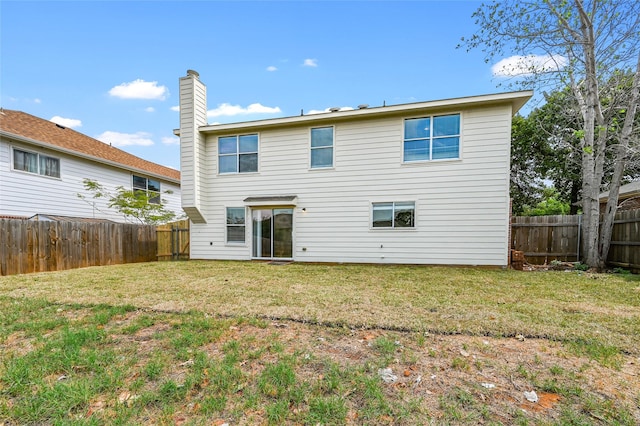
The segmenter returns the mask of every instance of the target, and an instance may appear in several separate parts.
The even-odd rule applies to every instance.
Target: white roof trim
[[[201,126],[198,131],[205,133],[218,133],[257,128],[261,128],[329,121],[342,120],[390,115],[394,115],[414,111],[430,109],[458,108],[466,106],[472,106],[511,103],[513,107],[513,115],[533,96],[533,91],[521,91],[466,97],[414,103],[365,108],[361,109],[295,116],[261,120],[253,121]],[[179,134],[179,130],[173,133]]]
[[[151,172],[147,170],[125,165],[121,163],[99,157],[93,156],[52,144],[28,138],[8,132],[0,129],[0,135],[15,141],[35,145],[44,148],[82,158],[108,165],[121,169],[142,174],[148,176],[158,178],[166,182],[176,183],[176,184],[180,185],[180,180],[171,178],[164,175]]]

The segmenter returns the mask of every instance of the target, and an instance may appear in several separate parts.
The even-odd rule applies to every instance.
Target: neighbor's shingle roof
[[[47,144],[54,148],[58,147],[66,151],[72,151],[86,157],[91,157],[99,161],[118,164],[127,169],[135,169],[172,180],[180,181],[180,172],[176,170],[145,160],[71,129],[60,126],[50,121],[36,117],[20,111],[0,109],[0,130],[20,137]]]

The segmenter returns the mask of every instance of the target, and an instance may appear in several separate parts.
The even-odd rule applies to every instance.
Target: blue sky
[[[209,123],[223,123],[286,116],[321,111],[331,107],[355,108],[360,104],[377,106],[501,92],[507,89],[497,87],[502,79],[493,75],[492,64],[486,64],[480,51],[469,52],[455,47],[463,36],[470,36],[476,30],[471,15],[481,3],[474,1],[148,1],[0,1],[0,107],[18,110],[46,119],[51,119],[92,137],[109,142],[133,154],[170,167],[179,168],[179,143],[172,130],[179,126],[178,81],[190,68],[198,71],[208,90]]]

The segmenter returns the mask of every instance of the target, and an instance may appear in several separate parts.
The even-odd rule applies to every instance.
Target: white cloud
[[[153,107],[147,107],[146,109],[145,107],[145,112],[150,112],[148,113],[155,112],[155,108]]]
[[[151,134],[144,132],[137,132],[133,134],[115,132],[111,131],[106,131],[95,138],[103,142],[117,147],[130,146],[150,146],[155,144],[150,138]]]
[[[207,117],[232,116],[254,114],[274,114],[282,112],[279,107],[269,107],[256,103],[252,104],[245,108],[238,105],[233,105],[226,103],[222,103],[216,108],[207,112]]]
[[[172,106],[170,109],[171,111],[178,112],[180,111],[180,109],[179,105],[175,105],[177,106]]]
[[[112,96],[124,99],[145,99],[164,100],[168,92],[167,86],[158,86],[158,81],[149,82],[139,79],[128,83],[123,83],[110,89],[109,94]]]
[[[318,60],[316,59],[305,59],[302,65],[308,67],[317,67],[318,65]]]
[[[80,127],[83,125],[82,124],[81,120],[76,119],[64,118],[59,116],[55,116],[50,119],[51,123],[52,122],[63,126],[69,128],[73,128]]]
[[[39,104],[41,104],[42,101],[38,98],[36,98],[35,100],[34,98],[34,103]]]
[[[177,137],[173,136],[169,137],[163,137],[161,138],[161,142],[166,145],[179,145],[180,141],[181,140]]]
[[[277,71],[278,69],[277,67],[273,66],[268,66],[266,69],[267,71],[272,72]]]
[[[323,113],[327,113],[331,112],[331,108],[327,108],[323,110],[311,110],[305,113],[308,115],[319,114]],[[339,107],[339,111],[347,111],[354,110],[354,108],[346,106],[347,107]]]
[[[492,72],[494,76],[499,77],[530,76],[534,73],[557,71],[565,67],[568,63],[568,59],[560,55],[530,55],[524,56],[516,55],[502,60],[492,66]]]

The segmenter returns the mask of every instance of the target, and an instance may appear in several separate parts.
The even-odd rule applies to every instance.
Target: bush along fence
[[[554,260],[573,262],[581,260],[583,249],[581,238],[581,231],[582,223],[580,215],[558,216],[513,217],[511,227],[511,249],[524,253],[525,261],[532,264],[547,264]],[[610,249],[607,262],[610,266],[626,268],[636,272],[640,271],[640,209],[620,211],[616,215]]]
[[[117,223],[36,221],[9,219],[0,219],[0,275],[8,275],[37,272],[56,271],[83,267],[153,261],[157,260],[157,235],[155,226]]]

